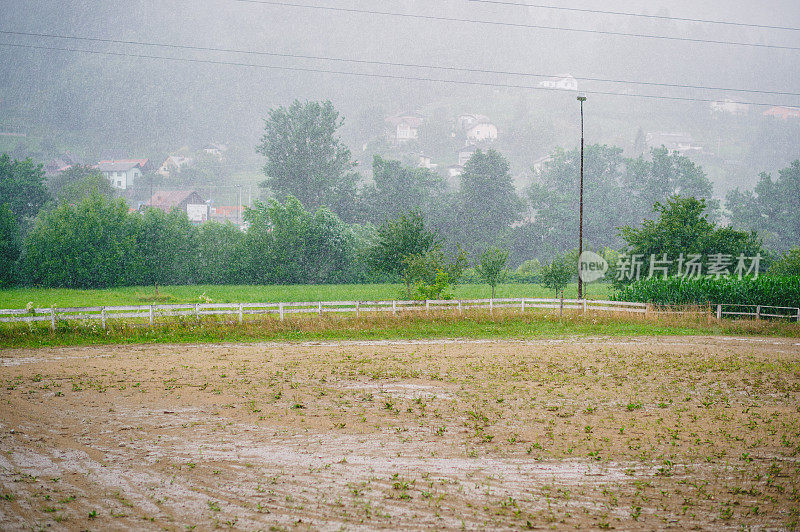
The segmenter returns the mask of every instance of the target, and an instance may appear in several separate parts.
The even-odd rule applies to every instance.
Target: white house
[[[463,165],[452,165],[447,167],[448,175],[449,178],[454,178],[458,177],[463,174],[463,169],[464,171]]]
[[[222,144],[214,143],[210,143],[204,147],[202,151],[207,154],[216,156],[221,159],[228,150],[228,147]]]
[[[578,91],[578,85],[576,80],[571,74],[563,74],[538,83],[538,87],[553,89],[559,90],[574,91]]]
[[[482,121],[471,126],[466,133],[469,140],[474,142],[493,141],[497,139],[498,135],[498,131],[496,126],[490,122],[486,121]]]
[[[467,145],[458,151],[458,166],[463,167],[466,163],[472,156],[478,148],[474,145]]]
[[[702,151],[702,147],[694,144],[691,135],[687,133],[681,133],[654,132],[646,134],[646,142],[649,147],[656,148],[663,146],[671,152],[674,151],[681,153]]]
[[[553,161],[554,159],[552,155],[545,155],[547,156],[540,157],[533,161],[532,166],[533,171],[537,174],[541,174]]]
[[[172,172],[179,171],[185,166],[189,166],[193,163],[193,159],[188,157],[176,156],[172,155],[168,157],[157,171],[158,174],[168,178]]]
[[[750,109],[750,105],[745,103],[736,102],[729,99],[711,102],[710,105],[712,112],[725,113],[735,115],[744,115],[748,113]]]
[[[438,167],[438,164],[432,162],[432,158],[424,154],[419,154],[418,168],[434,169]]]
[[[149,207],[157,208],[169,213],[172,209],[177,209],[187,213],[189,220],[194,223],[201,223],[209,220],[211,212],[210,206],[195,190],[184,190],[166,191],[158,190],[154,194],[146,205]]]
[[[391,126],[390,138],[396,142],[401,143],[407,142],[418,138],[419,128],[423,122],[423,118],[413,115],[408,115],[400,114],[386,119],[387,124]]]
[[[462,130],[466,131],[476,124],[480,122],[490,122],[489,117],[479,114],[462,114],[458,116],[457,121],[458,127]]]
[[[142,169],[147,163],[147,159],[125,159],[121,160],[116,160],[100,161],[97,166],[98,169],[109,182],[113,188],[124,190],[131,188],[136,180],[142,176]]]

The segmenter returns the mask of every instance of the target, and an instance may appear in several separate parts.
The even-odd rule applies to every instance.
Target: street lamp
[[[579,211],[579,248],[578,265],[579,269],[578,284],[578,299],[583,299],[583,289],[580,267],[580,257],[582,253],[583,213],[583,191],[584,169],[584,119],[583,104],[587,99],[584,94],[579,94],[576,99],[580,102],[581,122],[581,150],[580,173],[580,188]]]

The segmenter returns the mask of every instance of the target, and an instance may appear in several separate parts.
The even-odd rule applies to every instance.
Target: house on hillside
[[[746,115],[750,109],[750,105],[745,103],[733,101],[729,99],[711,102],[710,107],[711,111],[715,113],[725,113],[733,115]]]
[[[65,153],[54,159],[53,159],[44,165],[45,177],[53,177],[70,168],[77,165],[83,164],[79,158],[69,153]]]
[[[478,149],[475,145],[467,145],[458,150],[458,166],[463,167],[466,163]]]
[[[690,152],[698,152],[702,151],[702,147],[693,143],[693,140],[690,134],[681,132],[677,133],[659,132],[651,132],[646,135],[646,144],[652,148],[659,148],[663,146],[671,152],[675,151],[682,154]]]
[[[497,139],[498,129],[487,116],[479,114],[460,114],[457,119],[457,125],[459,129],[465,132],[468,139],[472,142],[493,141]]]
[[[218,206],[212,207],[210,217],[211,220],[221,222],[221,223],[230,222],[236,225],[244,224],[244,214],[245,206],[232,205],[234,206]]]
[[[449,178],[456,178],[462,175],[464,169],[463,165],[452,165],[447,167],[447,173]]]
[[[476,124],[480,122],[490,122],[489,117],[479,114],[469,114],[465,113],[458,116],[457,121],[457,125],[460,130],[466,131]]]
[[[175,209],[186,212],[190,222],[199,223],[209,220],[210,216],[210,206],[195,190],[176,190],[174,191],[159,191],[155,192],[146,206],[160,209],[167,213]]]
[[[126,190],[132,187],[137,179],[142,177],[143,169],[148,163],[148,159],[120,159],[118,160],[107,160],[101,161],[97,164],[97,168],[110,183],[112,187],[121,190]]]
[[[419,168],[434,169],[438,167],[438,164],[432,162],[432,158],[430,156],[423,154],[419,154],[418,166]]]
[[[222,159],[224,155],[228,150],[228,147],[225,145],[217,143],[210,143],[204,146],[202,150],[205,154],[212,155],[220,159]]]
[[[169,177],[174,172],[179,172],[181,168],[191,166],[193,159],[188,157],[169,155],[159,168],[156,173],[165,177]]]
[[[467,137],[470,141],[474,142],[493,141],[497,139],[498,135],[498,129],[494,124],[488,121],[477,123],[470,127],[466,132]]]
[[[800,108],[795,107],[777,106],[769,109],[763,112],[763,115],[781,119],[784,120],[792,119],[796,119],[800,118]]]
[[[573,91],[578,91],[578,85],[576,80],[571,74],[564,74],[547,79],[538,83],[539,87],[558,90]]]
[[[56,176],[72,167],[74,165],[62,158],[57,158],[50,161],[43,167],[46,177],[51,177]]]
[[[397,143],[404,143],[418,138],[419,128],[424,120],[419,116],[407,114],[400,114],[386,119],[386,123],[390,126],[389,139]]]
[[[543,173],[554,160],[553,155],[546,155],[538,158],[532,162],[532,168],[535,174],[539,175]]]

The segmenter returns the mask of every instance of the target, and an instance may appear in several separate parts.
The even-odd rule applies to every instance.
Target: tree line
[[[491,244],[510,250],[510,263],[517,265],[529,259],[548,260],[575,246],[578,221],[578,180],[580,164],[580,150],[556,150],[521,196],[516,193],[507,158],[493,149],[478,149],[464,167],[456,187],[450,187],[438,172],[375,156],[371,163],[373,182],[363,184],[349,150],[336,135],[343,122],[330,102],[294,102],[289,106],[270,110],[258,151],[266,157],[265,179],[261,184],[266,193],[280,199],[292,194],[308,207],[325,205],[347,222],[380,224],[414,208],[424,214],[426,221],[444,240],[451,251],[460,246],[474,259]],[[769,250],[784,251],[797,245],[800,232],[800,161],[781,171],[776,181],[765,174],[754,191],[731,190],[723,204],[713,198],[713,186],[702,168],[686,157],[661,147],[634,158],[624,157],[622,148],[604,145],[588,145],[585,154],[585,239],[593,248],[622,248],[625,243],[619,228],[638,225],[654,212],[655,204],[664,204],[677,195],[705,200],[708,217],[715,222],[727,216],[736,229],[759,232]]]
[[[510,266],[536,272],[537,278],[554,286],[568,280],[576,242],[579,151],[557,150],[521,198],[515,191],[508,161],[494,149],[476,150],[464,167],[457,188],[451,188],[437,172],[376,156],[372,162],[372,182],[363,184],[355,162],[336,134],[342,122],[330,102],[296,102],[270,111],[258,150],[266,157],[264,189],[271,198],[246,211],[247,231],[213,221],[194,227],[182,212],[130,212],[97,170],[78,166],[46,181],[41,165],[0,155],[0,252],[3,264],[0,283],[84,288],[109,286],[208,283],[223,284],[331,283],[401,281],[410,295],[442,295],[461,278],[478,278],[496,285]],[[677,251],[706,253],[786,251],[796,245],[800,227],[800,161],[781,171],[777,179],[763,174],[755,191],[729,193],[725,205],[734,227],[718,227],[723,208],[712,196],[712,185],[701,168],[685,157],[662,148],[652,150],[648,157],[626,158],[618,147],[594,145],[586,147],[584,236],[588,249],[651,252]]]

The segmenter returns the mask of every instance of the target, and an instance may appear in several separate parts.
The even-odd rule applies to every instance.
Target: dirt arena
[[[347,342],[330,344],[147,345],[0,351],[0,529],[125,529],[208,530],[216,527],[248,530],[613,528],[618,529],[793,529],[800,518],[800,339],[746,339],[699,337],[500,341]]]

